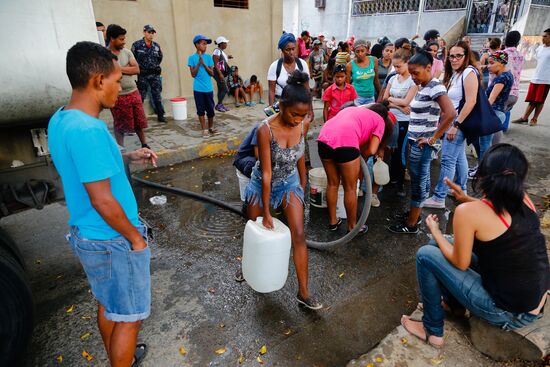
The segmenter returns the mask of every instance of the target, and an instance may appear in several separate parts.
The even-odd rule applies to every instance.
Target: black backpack
[[[276,82],[282,89],[283,87],[278,82],[278,78],[279,78],[281,73],[283,62],[283,58],[280,58],[278,61],[276,69]],[[297,65],[299,70],[302,71],[303,71],[303,66],[300,59],[296,57],[295,58],[295,62]]]

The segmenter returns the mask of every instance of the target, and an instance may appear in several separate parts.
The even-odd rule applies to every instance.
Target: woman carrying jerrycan
[[[309,76],[297,69],[289,75],[287,85],[283,88],[279,104],[280,112],[261,122],[257,131],[257,135],[259,159],[253,169],[250,182],[246,188],[245,194],[249,219],[255,222],[258,217],[262,217],[262,223],[265,228],[274,229],[274,221],[270,213],[270,207],[275,209],[281,207],[287,219],[290,229],[294,262],[298,280],[299,290],[296,298],[298,303],[310,309],[316,310],[324,307],[310,293],[308,289],[308,256],[304,230],[304,194],[306,182],[306,172],[304,152],[305,148],[305,138],[309,124],[305,120],[310,110],[311,98],[308,85]],[[244,280],[241,270],[236,275],[236,281]]]

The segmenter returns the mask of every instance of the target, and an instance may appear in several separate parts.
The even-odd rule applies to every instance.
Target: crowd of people
[[[356,224],[357,194],[361,158],[388,161],[398,197],[407,195],[404,182],[409,175],[409,211],[391,215],[395,222],[387,228],[392,234],[418,234],[423,207],[443,208],[448,194],[460,202],[453,219],[454,244],[440,232],[437,215],[429,214],[425,220],[434,240],[417,252],[417,273],[423,313],[421,322],[405,316],[400,320],[407,331],[437,348],[443,346],[443,325],[445,309],[457,314],[467,308],[475,315],[506,330],[519,328],[541,319],[550,286],[550,267],[536,209],[525,190],[528,162],[519,148],[498,142],[510,110],[517,99],[522,59],[515,51],[521,37],[516,31],[506,34],[503,51],[493,42],[480,58],[475,55],[467,38],[446,47],[435,29],[424,34],[425,46],[420,48],[414,40],[382,38],[373,46],[366,40],[352,38],[336,46],[334,38],[326,42],[322,33],[314,41],[306,31],[297,39],[290,33],[283,33],[278,44],[282,56],[271,64],[268,73],[268,99],[273,114],[254,126],[240,148],[234,165],[251,179],[245,191],[248,217],[254,219],[262,215],[265,228],[273,228],[270,208],[283,210],[290,228],[298,284],[297,303],[316,311],[324,306],[308,288],[308,255],[304,227],[304,206],[306,183],[307,132],[314,117],[312,94],[322,95],[324,123],[317,139],[319,155],[327,175],[328,230],[336,230],[344,221],[335,215],[337,188],[342,182],[348,231],[354,230]],[[67,237],[86,274],[98,306],[98,325],[111,366],[137,366],[147,354],[147,345],[137,342],[141,322],[151,314],[150,251],[146,225],[139,220],[136,200],[124,169],[124,162],[156,164],[157,155],[146,144],[143,128],[147,127],[142,102],[147,93],[158,93],[151,98],[160,121],[165,117],[160,96],[162,50],[153,40],[155,28],[146,24],[143,39],[134,43],[131,51],[124,48],[126,31],[116,24],[106,28],[106,46],[91,42],[78,42],[67,52],[66,69],[72,89],[71,100],[51,117],[48,129],[50,153],[62,180],[70,217]],[[219,36],[213,56],[205,52],[211,38],[198,34],[192,41],[197,51],[188,58],[196,106],[204,137],[214,135],[214,110],[227,110],[222,101],[228,91],[250,106],[253,92],[262,88],[256,76],[243,83],[236,66],[228,66],[227,39]],[[538,52],[538,65],[526,96],[528,107],[519,122],[525,122],[534,110],[535,114],[530,124],[535,127],[550,87],[550,28],[543,32],[543,46]],[[481,124],[479,104],[486,103],[485,112],[499,119],[500,128],[486,135],[466,133],[465,125]],[[479,166],[470,172],[478,199],[467,195],[468,163],[465,154],[466,140],[477,146]],[[135,130],[143,146],[137,151],[120,154],[124,131]],[[429,198],[431,161],[441,154],[441,170],[433,196]],[[115,140],[98,116],[103,109],[111,109],[115,122]],[[218,105],[214,104],[212,76],[218,86]],[[483,70],[490,72],[487,90],[483,88]],[[239,282],[244,280],[240,271],[235,276]]]

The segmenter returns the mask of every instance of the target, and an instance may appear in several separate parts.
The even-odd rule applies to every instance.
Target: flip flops
[[[136,345],[136,349],[134,355],[134,363],[133,361],[132,367],[136,367],[140,365],[140,364],[144,359],[147,353],[147,348],[146,344],[142,343]]]
[[[437,344],[430,341],[430,336],[432,336],[424,327],[425,334],[424,338],[414,333],[405,325],[406,321],[423,322],[420,320],[416,320],[409,317],[410,316],[403,315],[401,319],[401,324],[406,331],[411,335],[412,335],[433,347],[437,349],[442,349],[444,345],[444,342],[440,344]]]

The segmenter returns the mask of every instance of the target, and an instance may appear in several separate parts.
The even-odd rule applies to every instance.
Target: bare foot
[[[422,322],[418,321],[412,320],[409,316],[403,315],[401,319],[401,323],[405,329],[412,335],[418,338],[423,341],[427,341],[431,345],[437,348],[441,348],[444,344],[444,340],[443,337],[437,337],[439,336],[430,335],[428,339],[427,335]]]

